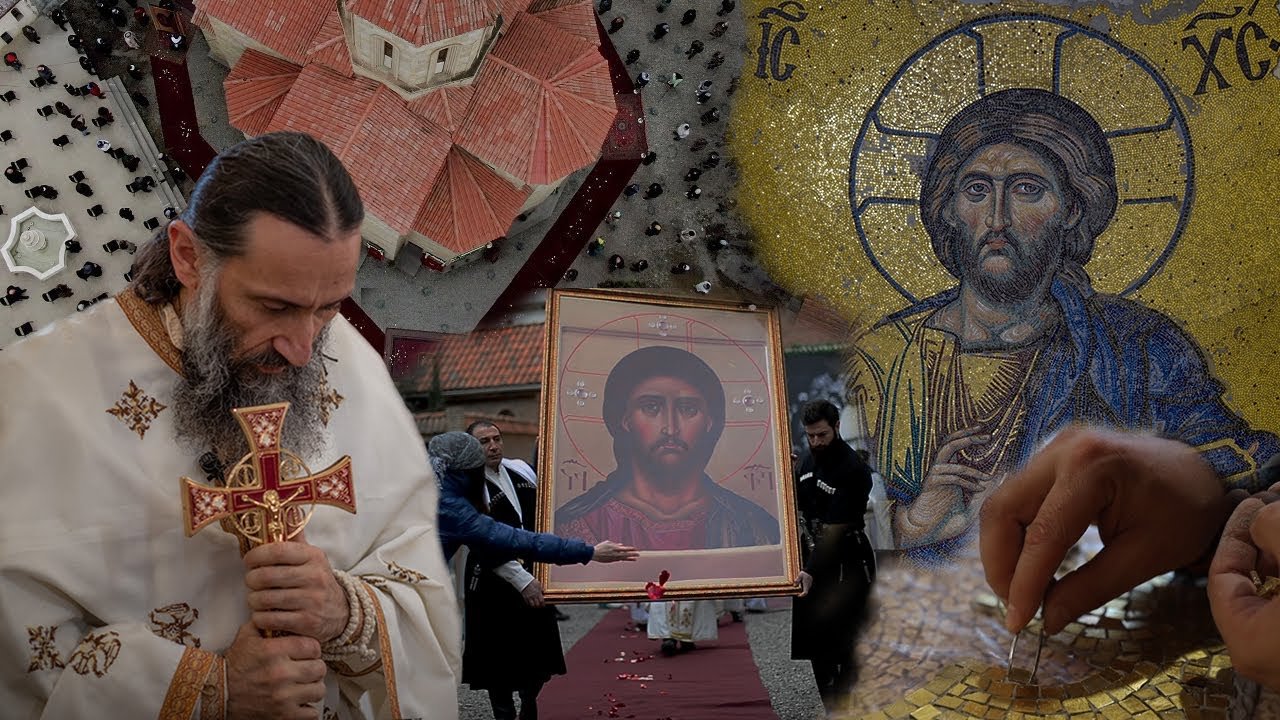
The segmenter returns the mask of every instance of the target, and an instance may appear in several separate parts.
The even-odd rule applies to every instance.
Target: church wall
[[[557,188],[564,183],[564,178],[551,184],[534,186],[533,192],[526,200],[521,209],[521,213],[529,211],[538,206],[554,193]]]
[[[208,16],[207,23],[202,29],[210,47],[211,55],[218,61],[230,68],[236,64],[246,49],[251,48],[268,55],[287,60],[282,55],[215,17]]]
[[[505,411],[509,411],[513,420],[535,424],[539,419],[539,395],[522,393],[518,397],[513,393],[506,397],[493,399],[465,401],[451,398],[446,394],[446,402],[450,413],[456,408],[461,409],[461,414],[476,413],[492,416],[496,416]],[[504,457],[532,462],[536,437],[503,429]],[[502,428],[501,420],[494,420],[498,425]],[[449,429],[465,430],[464,426]]]
[[[456,252],[445,247],[437,242],[418,232],[411,232],[408,236],[408,241],[413,243],[445,263],[449,264],[459,256]]]
[[[405,242],[401,234],[379,218],[371,214],[367,214],[361,229],[363,239],[379,247],[384,253],[388,259],[394,258]]]
[[[467,400],[460,398],[452,398],[446,393],[446,402],[449,407],[461,407],[467,412],[472,412],[490,415],[497,415],[505,411],[510,411],[514,419],[527,422],[534,422],[538,421],[539,405],[539,395],[524,393],[519,394],[511,393],[501,397],[473,400]]]
[[[395,83],[401,90],[414,91],[450,80],[470,67],[492,28],[483,28],[422,47],[416,47],[376,25],[358,16],[353,18],[353,45],[351,49],[353,62],[365,70],[362,75]],[[444,70],[440,74],[434,71],[437,52],[447,48],[449,52]],[[393,49],[392,68],[384,68],[384,43],[391,43]]]
[[[475,30],[460,36],[443,40],[427,46],[422,57],[423,63],[420,69],[424,72],[422,83],[434,85],[457,79],[468,71],[485,45],[494,28],[490,27]],[[448,56],[443,71],[435,73],[435,60],[439,51],[448,48]]]

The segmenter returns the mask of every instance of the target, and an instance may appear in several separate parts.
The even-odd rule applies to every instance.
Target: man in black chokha
[[[797,468],[797,504],[802,530],[802,559],[804,569],[797,578],[802,591],[793,604],[792,659],[810,659],[819,691],[828,715],[835,714],[847,699],[857,678],[855,648],[858,635],[866,620],[870,590],[875,577],[875,556],[864,530],[864,515],[872,485],[871,469],[839,435],[839,410],[827,400],[807,402],[801,412],[809,449]]]

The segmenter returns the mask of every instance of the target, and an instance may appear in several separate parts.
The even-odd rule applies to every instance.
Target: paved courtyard
[[[639,51],[639,58],[628,66],[633,81],[644,71],[652,78],[641,91],[648,142],[657,157],[653,164],[640,166],[632,180],[641,190],[630,198],[619,198],[610,211],[621,211],[620,219],[600,226],[594,235],[606,238],[604,250],[593,258],[584,251],[575,266],[579,277],[563,286],[589,287],[607,283],[669,289],[678,294],[694,294],[697,283],[711,281],[711,295],[785,297],[754,261],[747,227],[736,209],[737,170],[726,147],[725,132],[735,99],[731,89],[749,52],[741,8],[718,17],[719,2],[675,2],[660,12],[657,0],[614,0],[610,9],[599,16],[607,28],[618,17],[624,25],[610,36],[620,57],[626,58],[631,49]],[[608,258],[615,253],[623,256],[628,269],[609,272]],[[696,95],[700,84],[710,80],[709,99],[700,104]],[[653,182],[663,185],[662,195],[645,200],[645,191]],[[668,23],[670,32],[656,41],[652,33],[657,23]],[[713,152],[720,154],[720,165],[708,169],[700,165]],[[681,140],[674,137],[678,125],[689,123],[690,134]],[[702,43],[703,50],[689,59],[686,54],[694,40]],[[716,109],[720,120],[703,123],[702,115]],[[674,275],[671,268],[684,262],[690,266],[689,272]],[[655,221],[663,227],[658,235],[646,235],[646,230]],[[631,264],[644,259],[649,268],[639,272],[630,269]],[[687,10],[694,10],[697,16],[686,26],[681,21]],[[719,66],[708,67],[715,52],[725,57]],[[718,21],[728,26],[718,38],[712,34]],[[696,200],[686,195],[695,185],[703,191]],[[693,181],[684,178],[694,167],[702,174]],[[681,239],[684,230],[694,231],[693,240]]]
[[[23,65],[22,71],[0,68],[0,93],[12,91],[17,98],[0,108],[0,130],[11,130],[14,139],[0,145],[0,166],[26,160],[23,182],[0,181],[0,244],[8,239],[14,218],[32,206],[49,215],[65,214],[82,247],[78,254],[66,254],[64,269],[43,280],[28,272],[14,272],[0,261],[0,288],[16,286],[25,290],[28,299],[0,308],[0,349],[20,339],[13,329],[29,321],[35,331],[74,311],[75,304],[104,294],[114,294],[126,285],[125,275],[134,259],[126,249],[110,253],[102,246],[114,239],[140,245],[154,234],[143,225],[151,217],[162,223],[166,206],[183,207],[182,195],[166,183],[156,159],[158,151],[121,84],[91,76],[80,66],[77,52],[68,43],[64,32],[45,16],[32,23],[42,38],[38,45],[20,37],[7,48],[17,53]],[[99,108],[106,108],[116,120],[100,129],[89,123],[87,137],[71,127],[70,119],[55,110],[45,118],[39,111],[63,102],[74,116],[82,115],[86,122],[98,116]],[[121,162],[96,146],[100,140],[141,159],[137,170],[131,173]],[[94,80],[105,92],[105,98],[71,96],[62,85],[84,86]],[[129,192],[125,187],[136,177],[150,175],[158,184],[151,192]],[[57,77],[55,83],[38,90],[31,83],[42,63]],[[40,184],[54,188],[57,198],[27,198],[25,191]],[[83,280],[75,274],[87,261],[102,266],[102,275]],[[66,285],[74,295],[48,302],[40,296],[60,285]],[[71,176],[79,171],[93,195],[80,195]],[[69,142],[60,149],[51,141],[64,135]],[[121,207],[132,210],[133,221],[120,217]],[[100,205],[103,212],[96,217],[89,216],[89,208]]]

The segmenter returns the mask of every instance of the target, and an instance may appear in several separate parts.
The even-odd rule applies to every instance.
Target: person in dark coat
[[[791,658],[810,660],[821,698],[828,714],[836,713],[848,697],[858,677],[855,651],[858,635],[867,620],[869,595],[875,576],[875,557],[864,529],[864,515],[872,485],[871,469],[839,435],[839,412],[832,403],[818,399],[803,406],[802,417],[810,451],[797,467],[797,509],[801,516],[803,570],[798,579],[802,591],[793,604]]]
[[[474,689],[487,689],[495,720],[517,720],[513,694],[520,695],[520,720],[537,720],[537,697],[543,685],[554,675],[563,675],[566,670],[555,611],[544,602],[541,585],[532,576],[530,562],[519,563],[489,552],[472,550],[467,563],[465,582],[465,641],[461,681]],[[533,529],[537,510],[537,479],[531,467],[523,461],[504,459],[501,431],[495,424],[480,420],[466,429],[485,449],[483,501],[491,518],[513,528]]]
[[[634,549],[608,541],[592,546],[580,541],[564,539],[548,533],[535,533],[510,527],[494,520],[479,509],[482,505],[476,501],[483,489],[483,452],[477,440],[464,432],[449,432],[432,438],[428,446],[428,451],[439,487],[438,516],[438,531],[446,560],[450,559],[462,544],[473,549],[506,553],[508,559],[519,557],[534,561],[561,564],[587,563],[592,561],[604,563],[635,559],[639,555]]]

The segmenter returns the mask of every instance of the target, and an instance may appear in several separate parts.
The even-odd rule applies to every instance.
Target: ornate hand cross
[[[322,472],[312,475],[300,458],[279,446],[288,402],[232,410],[249,441],[250,452],[229,471],[227,487],[210,487],[182,477],[185,532],[189,537],[214,521],[229,519],[234,532],[249,542],[250,546],[288,540],[298,535],[311,517],[315,504],[327,504],[355,514],[355,499],[350,457],[346,455]]]

